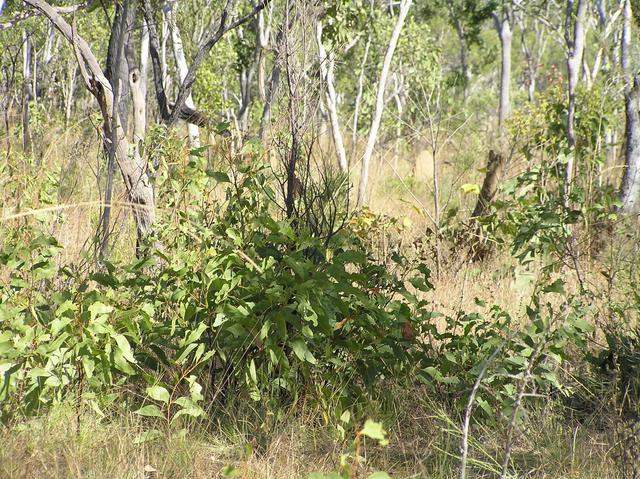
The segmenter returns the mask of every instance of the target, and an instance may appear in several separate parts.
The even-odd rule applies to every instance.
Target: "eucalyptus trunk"
[[[567,162],[565,168],[563,199],[565,206],[569,206],[569,197],[571,184],[573,179],[575,146],[576,142],[575,129],[575,115],[576,107],[575,96],[576,88],[578,83],[584,49],[585,37],[585,21],[588,5],[587,0],[578,0],[577,9],[574,20],[573,6],[574,0],[567,0],[567,5],[565,31],[567,47],[568,47],[567,67],[568,75],[568,93],[567,140],[568,146],[571,151],[567,158]],[[571,33],[573,24],[573,36]]]
[[[412,0],[402,0],[400,6],[399,12],[385,55],[377,87],[375,104],[373,117],[365,151],[363,155],[361,173],[358,190],[357,206],[362,207],[365,203],[371,159],[374,151],[385,105],[385,91],[393,57],[405,20],[412,4]]]
[[[71,27],[53,7],[43,0],[24,0],[24,2],[38,10],[50,20],[70,44],[75,52],[85,85],[97,100],[101,110],[103,121],[103,129],[105,137],[113,139],[112,147],[116,162],[121,172],[135,220],[137,237],[136,254],[140,257],[145,238],[151,233],[155,220],[155,206],[153,190],[147,172],[147,167],[136,148],[132,155],[128,143],[117,106],[117,100],[111,85],[86,41],[75,31]]]
[[[187,76],[189,69],[184,51],[182,39],[177,23],[176,14],[177,0],[169,0],[165,9],[165,13],[171,36],[173,53],[180,85]],[[191,123],[187,123],[190,144],[192,148],[198,148],[200,145],[200,135],[198,126]],[[192,110],[196,110],[194,102],[190,92],[185,101],[185,105]]]
[[[341,130],[337,108],[337,95],[335,89],[335,73],[334,75],[335,60],[333,52],[327,53],[322,42],[322,23],[318,21],[316,27],[316,38],[318,49],[320,70],[323,81],[324,93],[326,105],[330,121],[332,137],[338,162],[340,169],[345,173],[348,169],[348,163]]]
[[[625,115],[626,119],[625,132],[626,145],[625,152],[625,165],[620,194],[623,211],[627,213],[637,213],[640,208],[640,114],[640,78],[638,74],[632,74],[630,62],[631,27],[632,13],[630,0],[626,0],[624,8],[624,22],[621,43],[621,58],[625,87]]]

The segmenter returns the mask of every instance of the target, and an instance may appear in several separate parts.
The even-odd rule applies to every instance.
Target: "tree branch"
[[[0,31],[11,28],[20,22],[41,14],[40,10],[34,9],[36,10],[26,10],[20,13],[6,22],[0,23]],[[52,7],[57,14],[62,15],[71,14],[82,9],[91,7],[96,0],[88,0],[86,3],[63,7]]]
[[[261,0],[252,10],[249,14],[243,16],[228,24],[227,20],[233,5],[232,1],[228,0],[223,10],[218,28],[215,32],[209,31],[204,40],[201,44],[185,78],[181,85],[175,102],[175,106],[167,122],[170,126],[179,118],[185,102],[191,91],[198,70],[204,60],[214,45],[229,31],[234,29],[250,20],[268,4],[270,0]],[[146,5],[149,0],[145,0]]]

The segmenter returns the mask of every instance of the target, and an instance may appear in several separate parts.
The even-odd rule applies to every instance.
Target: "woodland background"
[[[501,477],[640,478],[640,342],[638,276],[640,185],[640,7],[635,0],[87,0],[0,0],[0,477],[261,477],[270,478]]]

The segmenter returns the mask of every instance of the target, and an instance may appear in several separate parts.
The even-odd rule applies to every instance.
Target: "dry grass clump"
[[[192,424],[186,428],[167,431],[158,439],[140,444],[135,443],[140,433],[152,426],[137,416],[121,412],[100,419],[93,411],[83,411],[78,422],[74,406],[62,405],[51,410],[47,415],[0,429],[0,477],[16,479],[40,477],[55,478],[219,478],[224,467],[234,469],[238,477],[249,479],[305,479],[312,472],[337,470],[341,454],[348,451],[351,438],[339,439],[334,429],[313,419],[313,414],[295,414],[266,432],[257,424],[249,424],[244,420],[225,415],[217,426],[210,424]],[[365,442],[356,476],[360,478],[375,470],[386,470],[395,478],[451,478],[457,476],[460,434],[459,419],[451,415],[441,398],[431,397],[426,389],[417,388],[398,397],[393,414],[388,413],[383,420],[389,432],[390,446],[382,447],[371,441]],[[567,421],[561,408],[552,404],[546,408],[530,412],[513,447],[512,459],[520,471],[526,471],[522,477],[605,478],[622,478],[614,467],[612,450],[605,431],[599,431],[590,424]],[[468,477],[491,477],[498,468],[503,438],[499,428],[474,426],[470,443],[473,460]]]

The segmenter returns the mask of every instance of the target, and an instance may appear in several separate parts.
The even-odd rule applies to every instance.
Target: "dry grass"
[[[0,429],[0,477],[15,479],[43,477],[50,478],[218,478],[226,465],[235,468],[242,479],[305,479],[311,472],[336,470],[342,453],[348,452],[348,441],[337,440],[334,428],[319,425],[310,415],[297,415],[266,431],[258,425],[225,416],[218,425],[193,425],[184,430],[174,430],[157,440],[141,444],[135,441],[145,426],[138,416],[121,413],[102,420],[89,411],[82,414],[79,424],[72,407],[58,406],[44,416],[14,424],[9,428]],[[458,422],[447,414],[436,398],[425,397],[423,390],[409,391],[397,402],[395,413],[384,420],[390,432],[390,446],[383,448],[371,442],[365,444],[363,451],[364,459],[356,477],[362,478],[374,470],[386,470],[396,478],[456,478],[458,464],[459,430]],[[612,464],[607,435],[584,424],[572,424],[553,407],[531,414],[516,440],[512,459],[527,478],[619,478]],[[500,430],[475,427],[470,445],[476,464],[469,477],[486,477],[496,465],[503,444]]]
[[[223,467],[232,464],[243,478],[286,479],[307,477],[310,472],[335,470],[349,442],[337,439],[334,429],[305,414],[290,417],[285,423],[264,432],[258,424],[248,424],[232,413],[220,418],[217,424],[193,425],[183,432],[175,430],[152,442],[136,445],[136,438],[149,425],[136,416],[119,412],[103,420],[87,410],[78,422],[73,408],[61,406],[38,418],[16,422],[0,430],[0,478],[11,478],[218,478]],[[447,398],[429,397],[434,393],[420,388],[398,391],[394,412],[387,411],[382,419],[390,432],[391,444],[384,450],[369,443],[365,449],[368,465],[361,470],[386,469],[396,477],[448,478],[457,476],[460,419],[448,413]],[[558,404],[532,413],[517,437],[512,458],[526,478],[619,478],[612,465],[610,439],[602,427],[570,420]],[[498,253],[482,263],[443,269],[428,297],[433,309],[447,314],[476,310],[475,297],[497,305],[517,316],[529,299],[532,284],[519,282],[519,273],[508,253]],[[405,233],[405,244],[425,234],[431,223],[419,210],[433,211],[431,158],[421,153],[418,158],[421,163],[413,176],[411,155],[401,158],[397,168],[391,168],[392,160],[388,152],[372,168],[370,205],[375,212],[410,219],[412,226]],[[101,161],[95,139],[74,140],[78,135],[68,133],[47,139],[42,172],[60,168],[62,180],[58,200],[62,205],[101,201],[97,166]],[[78,261],[95,232],[99,207],[77,206],[60,212],[58,222],[50,221],[51,229],[65,247],[61,262]],[[461,183],[480,181],[477,170],[456,170],[455,152],[445,151],[441,159],[441,190],[443,201],[459,204],[462,218],[472,208],[474,198],[460,193]],[[477,428],[472,431],[472,456],[484,466],[475,468],[473,477],[487,477],[499,459],[503,440],[500,430]],[[116,208],[115,260],[131,256],[133,227],[124,208]],[[588,279],[598,288],[605,288],[598,266],[587,265]],[[12,210],[18,202],[16,198],[1,197],[3,213]],[[576,290],[575,277],[567,277],[568,287]],[[38,208],[38,201],[22,207]],[[120,187],[115,198],[124,198]],[[357,170],[351,180],[357,185]],[[484,161],[481,153],[477,163]]]

